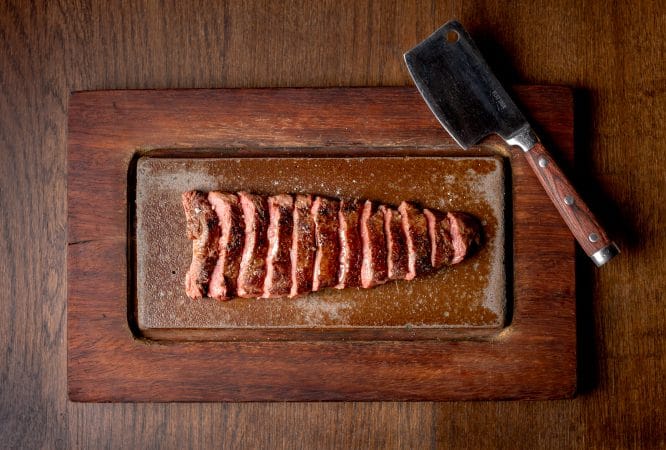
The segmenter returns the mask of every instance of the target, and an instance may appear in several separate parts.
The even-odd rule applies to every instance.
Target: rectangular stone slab
[[[223,340],[308,339],[314,335],[324,339],[356,339],[371,335],[410,339],[437,337],[437,330],[498,330],[505,322],[507,283],[505,257],[505,184],[504,161],[500,156],[446,157],[349,157],[177,158],[144,156],[137,161],[135,219],[136,244],[135,249],[136,290],[134,298],[138,328],[145,337],[176,340],[217,339]],[[467,211],[481,218],[484,227],[485,242],[481,250],[463,263],[411,281],[395,281],[370,289],[350,288],[342,290],[327,289],[293,299],[235,299],[224,302],[211,299],[191,300],[185,294],[183,280],[191,258],[191,242],[185,237],[185,220],[180,200],[181,193],[192,189],[236,192],[242,190],[260,194],[301,193],[369,199],[397,207],[402,200],[414,201],[430,209]]]

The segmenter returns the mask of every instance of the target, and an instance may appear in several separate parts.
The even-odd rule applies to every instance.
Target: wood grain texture
[[[70,98],[68,124],[68,317],[68,389],[70,399],[78,401],[447,400],[566,398],[573,395],[576,384],[574,241],[520,152],[512,152],[496,140],[467,154],[492,153],[510,158],[512,225],[507,233],[513,236],[509,289],[511,324],[500,332],[483,335],[467,330],[440,330],[433,340],[394,340],[389,330],[371,330],[372,338],[351,337],[346,339],[275,341],[270,334],[236,342],[190,341],[158,343],[132,337],[128,311],[133,309],[132,264],[127,252],[132,233],[127,223],[131,213],[132,161],[151,149],[175,155],[219,151],[220,155],[249,154],[323,154],[345,150],[364,155],[401,155],[406,150],[423,149],[418,154],[441,154],[456,148],[413,88],[369,88],[98,91],[76,93]],[[526,86],[515,89],[519,98],[569,161],[573,157],[572,97],[569,88]],[[548,272],[547,267],[558,267],[558,272]]]
[[[530,166],[556,208],[586,254],[590,256],[610,245],[612,242],[587,205],[580,196],[554,160],[541,143],[537,144],[524,154]]]
[[[663,260],[666,256],[663,191],[666,103],[663,87],[666,46],[666,18],[663,1],[645,0],[609,5],[598,0],[402,2],[343,1],[339,2],[146,2],[138,4],[99,2],[9,0],[0,3],[0,205],[4,211],[0,218],[0,319],[0,345],[4,359],[0,367],[0,425],[5,446],[29,448],[240,448],[287,448],[315,446],[322,448],[652,448],[664,446],[666,412],[663,383],[666,366]],[[562,162],[556,148],[551,150],[582,192],[623,250],[623,254],[602,270],[594,270],[584,256],[577,261],[580,380],[584,389],[575,400],[554,402],[211,404],[84,404],[67,402],[65,375],[66,125],[69,91],[86,89],[405,85],[411,82],[399,56],[453,15],[463,22],[504,82],[560,84],[576,87],[576,165]]]

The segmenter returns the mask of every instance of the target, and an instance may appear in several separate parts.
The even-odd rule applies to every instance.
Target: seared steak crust
[[[290,297],[294,297],[300,294],[306,293],[312,291],[312,281],[314,266],[314,262],[316,250],[315,227],[314,221],[311,215],[312,199],[310,195],[295,195],[293,214],[293,225],[291,255],[291,265],[292,281]]]
[[[238,278],[238,287],[237,294],[241,297],[260,297],[263,293],[264,281],[266,274],[266,260],[268,248],[267,232],[269,221],[267,199],[263,196],[255,195],[240,191],[239,196],[244,218],[245,230],[244,246]]]
[[[338,213],[339,223],[340,257],[338,275],[338,284],[334,287],[341,289],[348,287],[357,287],[361,285],[362,245],[360,233],[360,218],[364,204],[356,200],[343,199],[340,203],[340,209]]]
[[[451,234],[451,226],[447,214],[435,210],[424,209],[424,214],[427,220],[428,230],[431,246],[431,264],[434,269],[440,268],[444,265],[449,265],[453,260],[454,255],[453,242]]]
[[[428,228],[425,216],[415,205],[403,201],[399,207],[399,211],[401,215],[403,229],[406,239],[408,258],[408,272],[404,279],[410,280],[419,275],[431,270],[430,257],[430,239],[428,235]]]
[[[476,217],[464,212],[455,211],[446,213],[451,232],[453,249],[454,254],[450,264],[456,264],[462,261],[465,257],[473,252],[481,246],[482,242],[482,238],[481,225]]]
[[[363,211],[361,217],[361,233],[363,253],[361,276],[362,288],[368,288],[387,282],[387,252],[386,239],[384,231],[384,215],[382,207],[376,208],[371,201],[367,200],[364,205]]]
[[[217,262],[211,276],[208,291],[208,296],[220,300],[226,300],[236,295],[237,281],[242,253],[244,236],[244,223],[239,200],[236,195],[217,192],[208,192],[208,200],[217,215],[220,230],[219,245],[218,244],[219,254]]]
[[[313,203],[311,213],[314,220],[316,249],[314,264],[312,286],[313,291],[336,285],[339,265],[339,259],[340,245],[338,229],[339,229],[339,219],[338,215],[339,205],[338,201],[318,196]]]
[[[269,218],[270,222],[267,233],[269,245],[266,265],[267,269],[264,286],[263,298],[282,297],[290,294],[292,281],[291,264],[291,255],[293,223],[293,200],[291,196],[282,194],[268,198]]]
[[[388,278],[392,280],[401,279],[405,279],[409,270],[408,263],[408,256],[406,238],[402,225],[402,219],[400,213],[393,209],[385,207],[383,208],[384,216],[384,228],[386,237],[387,249],[387,270]]]
[[[204,193],[199,191],[191,191],[182,194],[182,203],[185,211],[187,224],[186,231],[188,239],[193,240],[192,260],[185,279],[186,293],[191,298],[200,300],[207,292],[210,276],[218,259],[218,242],[220,233],[217,216],[213,210]]]

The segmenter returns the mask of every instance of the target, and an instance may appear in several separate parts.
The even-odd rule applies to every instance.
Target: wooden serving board
[[[315,89],[124,91],[81,92],[72,95],[69,108],[68,164],[68,391],[74,401],[245,401],[268,400],[442,400],[569,397],[575,393],[576,380],[574,262],[574,241],[522,156],[494,138],[465,155],[496,155],[506,162],[507,187],[506,270],[507,314],[492,333],[461,329],[452,333],[400,334],[375,331],[352,336],[314,330],[296,340],[275,339],[275,335],[256,333],[246,340],[238,332],[232,340],[199,333],[194,340],[171,336],[167,342],[143,333],[136,319],[136,295],[134,203],[136,194],[137,162],[141,157],[232,157],[340,155],[394,156],[410,152],[432,157],[455,153],[455,145],[433,117],[414,88],[339,88]],[[564,166],[571,165],[573,155],[572,100],[570,89],[556,87],[531,86],[516,88],[516,95]]]

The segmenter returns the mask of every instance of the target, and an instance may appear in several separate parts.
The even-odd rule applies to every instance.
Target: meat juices
[[[291,290],[292,277],[291,268],[291,256],[293,224],[293,198],[288,195],[279,195],[268,198],[269,226],[267,231],[268,245],[268,252],[266,262],[266,276],[264,281],[263,298],[280,297],[288,295]]]
[[[340,208],[338,213],[339,223],[340,254],[339,263],[337,289],[342,289],[346,287],[361,287],[362,244],[359,225],[363,204],[357,200],[347,200],[343,199],[340,203]]]
[[[338,228],[339,230],[339,220],[338,215],[339,201],[317,196],[312,204],[311,215],[314,221],[315,229],[316,255],[315,256],[312,283],[312,291],[316,291],[322,288],[333,286],[337,284],[337,277],[339,265],[339,260],[340,246]]]
[[[387,247],[387,275],[390,280],[405,279],[409,269],[409,262],[407,249],[406,238],[403,228],[401,215],[396,210],[382,206],[384,215],[384,229],[386,237]]]
[[[312,199],[310,195],[296,195],[294,200],[293,217],[293,231],[292,235],[291,260],[292,286],[289,297],[294,297],[300,294],[308,292],[312,290],[312,279],[314,267],[314,262],[316,250],[315,231],[315,225],[311,215]]]
[[[411,204],[403,201],[398,209],[402,218],[402,226],[406,239],[408,258],[408,272],[405,277],[406,280],[411,280],[416,276],[422,274],[430,269],[430,240],[428,234],[428,228],[425,216],[421,212],[418,208]]]
[[[245,192],[239,192],[239,197],[244,219],[245,231],[245,236],[241,262],[238,279],[237,295],[241,297],[260,297],[263,293],[264,281],[266,274],[266,261],[268,246],[267,233],[268,223],[268,207],[266,197],[257,195],[253,195]]]
[[[330,287],[338,288],[359,287],[368,288],[382,284],[389,280],[411,279],[461,261],[481,245],[481,225],[475,217],[463,212],[443,212],[426,209],[422,211],[413,204],[402,202],[397,211],[389,206],[366,200],[338,200],[319,196],[282,194],[268,197],[245,192],[233,193],[189,191],[181,195],[186,217],[188,238],[193,240],[192,261],[185,278],[186,292],[190,298],[197,299],[207,296],[222,300],[234,297],[272,298],[298,295]]]
[[[367,199],[364,205],[361,217],[360,230],[362,242],[362,255],[361,284],[363,288],[368,288],[387,282],[387,257],[386,240],[384,230],[384,215],[382,210],[373,207],[373,203]]]
[[[244,224],[242,212],[239,200],[236,195],[217,192],[208,192],[208,200],[217,216],[220,229],[219,246],[218,244],[219,254],[217,262],[211,275],[208,290],[208,296],[220,300],[228,299],[236,295],[238,277],[243,247],[244,233]]]
[[[185,211],[187,224],[186,232],[189,239],[193,240],[192,260],[185,278],[186,293],[190,298],[200,299],[206,294],[210,277],[218,259],[218,250],[219,230],[217,216],[213,210],[204,193],[199,191],[191,191],[182,194],[182,203]]]

